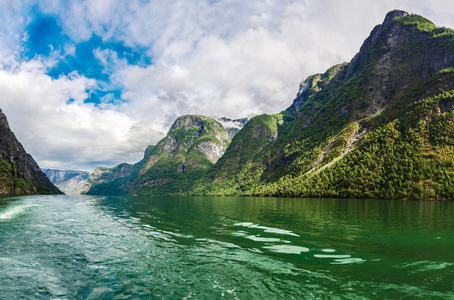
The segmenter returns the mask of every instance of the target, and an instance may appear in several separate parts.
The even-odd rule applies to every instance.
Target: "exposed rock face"
[[[83,194],[89,193],[94,185],[108,185],[109,194],[112,195],[121,194],[125,194],[124,192],[127,188],[127,182],[130,176],[133,165],[128,164],[124,163],[112,168],[97,167],[90,175],[87,179],[78,190],[78,193]],[[106,194],[105,192],[99,191],[95,189],[94,194]],[[114,181],[115,186],[109,185]]]
[[[305,104],[309,97],[314,95],[318,92],[327,87],[328,85],[333,83],[333,79],[344,71],[348,64],[344,63],[342,64],[336,65],[327,70],[324,74],[317,74],[309,76],[306,80],[301,83],[299,89],[297,96],[293,101],[292,105],[288,108],[286,110],[296,116],[300,108]]]
[[[216,163],[220,157],[225,153],[226,147],[217,143],[209,141],[205,141],[198,143],[196,146],[197,150],[206,156],[212,163]]]
[[[81,189],[87,179],[88,179],[91,173],[83,171],[64,170],[46,169],[42,169],[42,170],[53,184],[57,186],[61,191],[68,195],[77,195],[81,193]]]
[[[250,167],[254,165],[270,145],[278,139],[279,133],[279,127],[283,125],[282,114],[274,115],[264,115],[266,114],[251,118],[239,132],[235,136],[224,154],[207,174],[207,178],[211,178],[209,182],[201,181],[195,186],[195,190],[203,190],[202,194],[208,195],[212,194],[219,195],[219,191],[226,188],[232,192],[243,188],[243,183],[246,187],[249,182],[244,182],[240,179],[256,175],[256,169]]]
[[[404,92],[409,88],[417,86],[424,83],[443,69],[454,65],[454,55],[448,41],[445,45],[442,38],[435,38],[431,33],[420,28],[409,20],[412,16],[403,11],[392,11],[387,14],[383,23],[375,27],[360,49],[360,51],[350,63],[346,72],[346,80],[357,77],[361,77],[367,79],[367,85],[358,85],[356,92],[361,95],[361,103],[355,101],[357,105],[349,105],[348,110],[358,112],[354,119],[360,119],[373,116],[382,111],[392,103],[399,100]],[[437,28],[433,23],[419,16],[415,16],[420,22],[424,22],[426,26]]]
[[[0,109],[0,194],[35,194],[39,193],[46,194],[57,194],[61,193],[49,180],[46,176],[40,169],[38,165],[31,156],[27,153],[10,128],[6,117]]]
[[[351,121],[366,118],[370,118],[381,112],[392,103],[399,100],[402,95],[407,89],[424,83],[443,69],[454,65],[454,54],[447,40],[443,41],[443,34],[449,39],[449,34],[441,33],[444,29],[440,29],[440,38],[436,38],[429,31],[419,28],[406,18],[411,16],[407,12],[396,10],[388,13],[382,24],[376,26],[361,47],[359,52],[350,63],[346,63],[332,67],[323,74],[317,74],[310,76],[301,84],[297,96],[287,111],[299,118],[303,128],[308,128],[322,104],[331,101],[334,106],[338,105],[336,115],[341,116],[346,115],[350,117]],[[436,27],[433,23],[417,15],[416,19],[426,23],[424,25]],[[298,115],[299,110],[309,101],[310,105],[305,106],[305,111],[302,115]],[[328,115],[320,120],[324,122],[334,115]],[[342,101],[348,97],[349,101]]]
[[[221,118],[217,120],[228,130],[229,139],[232,139],[241,128],[247,123],[249,119],[248,118],[232,119],[224,117]]]

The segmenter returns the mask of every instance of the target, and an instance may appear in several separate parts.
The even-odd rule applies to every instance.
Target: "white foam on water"
[[[3,211],[0,211],[0,221],[13,219],[18,216],[22,214],[28,208],[38,206],[40,205],[34,204],[23,204],[25,205],[20,205],[16,206],[8,207]]]
[[[234,232],[230,233],[234,236],[241,237],[243,237],[247,235],[247,232],[243,231],[239,231],[238,232]]]
[[[87,264],[88,268],[93,269],[107,269],[107,267],[100,265],[88,265]]]
[[[299,235],[291,231],[276,228],[268,227],[265,230],[265,232],[270,233],[274,233],[278,234],[294,236],[299,237]]]

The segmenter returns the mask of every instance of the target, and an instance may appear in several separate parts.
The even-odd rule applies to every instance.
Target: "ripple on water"
[[[268,238],[259,236],[249,235],[244,237],[246,238],[254,241],[261,242],[279,242],[282,240],[278,238]]]
[[[305,258],[313,261],[313,263],[318,264],[323,260],[323,264],[357,264],[366,262],[365,259],[357,257],[352,257],[352,255],[339,253],[333,254],[336,252],[343,252],[332,248],[325,248],[316,246],[316,243],[308,244],[308,241],[315,240],[310,238],[302,236],[291,231],[274,227],[266,226],[251,222],[237,222],[232,225],[235,226],[240,226],[247,229],[247,230],[236,231],[230,232],[232,236],[238,237],[242,237],[255,242],[264,243],[258,247],[272,253],[299,255],[305,254]],[[262,234],[250,234],[253,232],[257,232],[257,230],[261,230]],[[318,244],[323,241],[317,240]]]
[[[272,245],[270,246],[265,246],[261,248],[263,248],[271,251],[276,253],[295,254],[300,254],[304,252],[309,252],[309,248],[305,247],[288,245]]]
[[[18,295],[32,299],[115,299],[180,299],[184,298],[207,299],[319,299],[380,299],[417,297],[423,299],[454,299],[452,277],[454,262],[439,260],[439,253],[430,258],[415,262],[409,251],[403,259],[388,248],[385,255],[381,256],[383,244],[375,241],[368,243],[376,234],[375,222],[368,230],[371,234],[361,234],[356,225],[354,235],[361,238],[358,243],[347,234],[350,227],[340,228],[335,237],[331,227],[324,229],[326,222],[322,213],[309,223],[305,221],[307,209],[301,211],[293,223],[281,224],[265,217],[270,214],[266,206],[252,207],[251,212],[260,212],[260,216],[245,216],[241,210],[238,216],[207,198],[208,208],[200,210],[199,203],[185,198],[182,203],[168,197],[155,209],[157,201],[146,200],[136,207],[137,199],[89,197],[72,198],[64,197],[31,198],[12,201],[0,207],[0,213],[7,222],[0,222],[0,298],[13,299]],[[448,240],[452,235],[439,231],[430,238],[444,245],[447,254],[452,247]],[[413,245],[418,256],[428,255],[425,239],[424,247]],[[285,216],[293,216],[299,213],[290,205]],[[188,205],[181,214],[173,216],[180,204]],[[44,206],[32,207],[28,201],[37,201]],[[228,218],[215,218],[214,214],[232,215]],[[361,218],[356,222],[363,222],[378,218]],[[379,226],[379,232],[394,233]],[[332,219],[332,206],[326,211]],[[277,209],[273,205],[270,209],[274,215]],[[337,220],[328,219],[339,227]],[[393,241],[398,244],[400,239],[395,237]],[[242,205],[249,199],[240,199]],[[406,242],[401,248],[408,249]]]
[[[442,262],[423,260],[425,261],[419,261],[408,263],[406,263],[395,266],[395,268],[402,269],[406,269],[411,273],[419,273],[423,272],[432,271],[442,270],[454,266],[454,263],[448,262]]]
[[[259,229],[263,229],[265,233],[273,233],[283,235],[287,235],[299,237],[299,235],[291,231],[277,228],[272,227],[264,226],[250,222],[239,222],[241,223],[236,223],[233,225],[237,226],[241,226],[249,228]]]

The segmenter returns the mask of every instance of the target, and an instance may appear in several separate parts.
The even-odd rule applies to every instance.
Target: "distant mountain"
[[[185,193],[195,178],[199,178],[206,170],[213,166],[224,153],[231,141],[231,137],[244,125],[245,119],[235,120],[226,119],[216,120],[208,117],[196,115],[186,115],[178,118],[171,127],[166,137],[159,141],[156,146],[149,146],[146,150],[143,160],[134,165],[122,164],[112,168],[97,168],[91,175],[84,188],[87,194],[129,194],[138,195],[161,194],[176,194]],[[224,127],[221,123],[228,124],[233,127]]]
[[[61,194],[57,187],[54,186],[40,169],[38,165],[32,157],[27,153],[10,128],[6,117],[0,109],[0,194]]]
[[[46,169],[41,169],[55,186],[56,185],[60,190],[66,194],[71,195],[76,195],[81,193],[81,189],[85,182],[89,177],[91,173],[84,171],[64,170]]]
[[[289,108],[278,114],[257,116],[249,120],[230,140],[225,138],[228,133],[221,124],[213,120],[207,121],[210,126],[203,125],[204,117],[198,116],[198,121],[186,116],[176,122],[167,135],[156,147],[148,147],[143,160],[134,166],[122,165],[112,169],[98,170],[99,176],[93,178],[87,193],[110,194],[123,193],[127,194],[254,195],[311,197],[344,197],[410,199],[454,199],[454,30],[438,27],[423,17],[396,10],[388,13],[383,23],[375,27],[352,60],[329,68],[325,73],[309,76],[300,86],[298,94]],[[211,160],[203,149],[219,149]],[[202,142],[209,142],[211,146],[203,146]]]

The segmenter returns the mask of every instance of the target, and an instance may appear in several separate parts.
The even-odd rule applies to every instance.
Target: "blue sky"
[[[309,75],[323,72],[332,65],[349,61],[355,54],[374,26],[382,22],[386,13],[396,8],[425,16],[440,26],[454,27],[454,5],[451,0],[386,0],[382,1],[368,0],[254,0],[146,1],[94,0],[64,1],[56,0],[26,1],[0,0],[0,107],[8,117],[11,127],[28,152],[45,168],[93,170],[97,165],[110,167],[123,162],[134,163],[141,159],[147,145],[158,143],[178,116],[186,114],[200,114],[216,117],[242,118],[264,113],[276,113],[289,106],[298,91],[299,84]]]
[[[127,46],[124,41],[118,41],[112,37],[105,40],[100,36],[94,33],[88,39],[76,42],[66,34],[61,25],[63,21],[59,15],[42,13],[37,5],[31,8],[32,19],[25,28],[27,38],[23,42],[22,60],[32,60],[37,58],[50,59],[55,58],[55,63],[45,73],[55,80],[62,76],[67,76],[75,72],[81,76],[96,79],[98,87],[89,91],[89,96],[83,102],[97,104],[106,103],[118,103],[121,99],[121,84],[110,79],[115,74],[110,65],[114,63],[109,57],[101,58],[102,52],[109,51],[116,59],[123,60],[129,65],[134,65],[145,68],[153,63],[145,48],[140,46]]]

